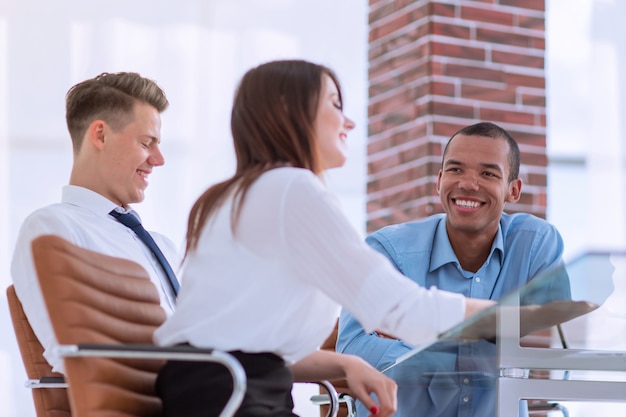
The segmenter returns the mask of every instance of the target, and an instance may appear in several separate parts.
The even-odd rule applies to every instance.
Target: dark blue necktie
[[[167,277],[174,296],[178,295],[179,284],[175,275],[170,265],[156,243],[148,232],[143,227],[138,217],[130,213],[122,213],[112,210],[109,214],[116,218],[121,223],[132,230],[148,247],[156,257]]]

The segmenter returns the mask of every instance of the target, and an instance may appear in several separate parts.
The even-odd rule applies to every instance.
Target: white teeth
[[[476,208],[480,206],[480,203],[478,202],[473,201],[461,200],[457,199],[456,201],[456,205],[461,207],[464,208]]]

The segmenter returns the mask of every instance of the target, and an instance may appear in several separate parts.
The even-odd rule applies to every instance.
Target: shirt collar
[[[435,270],[448,263],[454,263],[460,266],[458,259],[452,247],[447,234],[446,225],[446,216],[442,216],[437,225],[433,241],[433,246],[429,269],[430,273]],[[498,249],[501,255],[504,252],[504,240],[501,225],[498,224],[497,232],[491,248],[489,256],[487,259],[486,264],[490,263],[493,253]],[[498,258],[502,260],[502,255]]]
[[[488,260],[490,259],[495,251],[495,250],[499,250],[500,254],[504,254],[504,240],[503,236],[502,227],[500,223],[499,222],[497,233],[493,243],[492,246]]]
[[[112,209],[121,212],[130,212],[132,209],[125,210],[103,196],[89,189],[83,187],[72,185],[65,185],[62,190],[62,202],[84,208],[91,211],[97,215],[107,215]],[[137,215],[133,210],[133,214]]]
[[[431,272],[448,263],[459,263],[457,258],[451,246],[446,229],[446,216],[442,216],[437,225],[434,236],[432,253],[430,261],[429,271]]]

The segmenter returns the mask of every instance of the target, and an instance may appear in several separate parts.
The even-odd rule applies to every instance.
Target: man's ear
[[[518,178],[509,183],[508,198],[505,200],[510,203],[515,203],[520,199],[522,187],[522,180]]]
[[[100,150],[104,148],[105,133],[106,125],[103,120],[94,120],[89,126],[87,130],[88,138],[87,138],[93,146]]]
[[[436,191],[438,195],[440,192],[440,186],[442,175],[442,170],[439,170],[438,175],[436,187]]]

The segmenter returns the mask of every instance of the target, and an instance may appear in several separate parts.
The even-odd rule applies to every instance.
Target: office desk
[[[414,389],[415,409],[427,416],[483,416],[512,417],[520,415],[520,400],[581,401],[626,402],[626,252],[587,252],[561,268],[545,272],[526,286],[502,298],[499,304],[472,317],[441,335],[436,343],[418,347],[382,366],[381,370],[407,389]],[[548,293],[557,278],[562,280],[564,275],[569,282],[572,296],[562,300],[541,300],[541,294]],[[563,339],[557,338],[557,324],[565,334]],[[535,346],[529,347],[523,343],[532,339]]]

